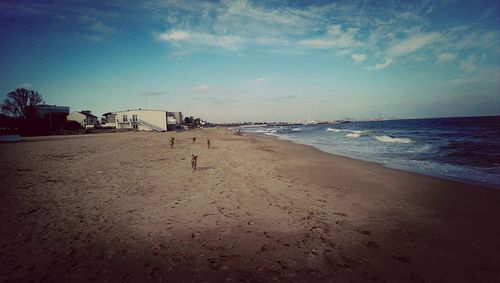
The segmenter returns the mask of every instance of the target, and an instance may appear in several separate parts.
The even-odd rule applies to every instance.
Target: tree
[[[200,118],[196,118],[195,120],[194,118],[194,124],[198,126],[202,125],[201,124],[201,119]]]
[[[29,90],[23,88],[19,88],[7,94],[7,96],[3,102],[1,106],[2,112],[12,116],[18,117],[27,120],[31,119],[35,116],[36,110],[36,106],[43,102],[42,97],[37,91]]]

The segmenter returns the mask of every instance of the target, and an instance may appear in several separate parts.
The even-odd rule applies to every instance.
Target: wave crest
[[[351,131],[350,133],[346,134],[346,137],[351,137],[356,138],[366,136],[367,136],[369,135],[365,132],[367,131]]]
[[[377,136],[375,137],[378,141],[392,143],[399,143],[408,144],[414,142],[409,138],[397,138],[384,135],[382,136]]]

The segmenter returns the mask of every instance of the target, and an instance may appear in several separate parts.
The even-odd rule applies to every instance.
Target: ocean
[[[272,126],[250,127],[240,128],[243,132],[263,134],[315,147],[322,151],[358,159],[380,163],[388,167],[454,180],[500,188],[500,116],[470,117],[396,120],[357,122],[338,124],[323,124],[292,126]]]

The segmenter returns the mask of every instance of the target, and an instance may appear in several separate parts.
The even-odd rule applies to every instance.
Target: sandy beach
[[[23,142],[0,144],[0,282],[221,282],[225,281],[266,282],[500,282],[500,190],[440,179],[386,168],[381,165],[323,153],[311,147],[259,136],[239,136],[221,128],[162,133],[132,132],[73,136],[60,136],[25,138]],[[191,171],[191,153],[199,156],[197,171]],[[175,137],[175,148],[170,148],[169,137]],[[207,148],[206,139],[211,140],[211,149]]]

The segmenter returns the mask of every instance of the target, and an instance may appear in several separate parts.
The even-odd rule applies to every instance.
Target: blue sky
[[[192,1],[188,0],[102,1],[0,1],[0,92],[2,96],[22,85],[40,92],[47,104],[67,105],[74,111],[90,109],[97,115],[110,111],[143,108],[179,111],[211,121],[255,121],[278,120],[294,121],[377,117],[430,117],[500,115],[500,1],[313,1]]]

